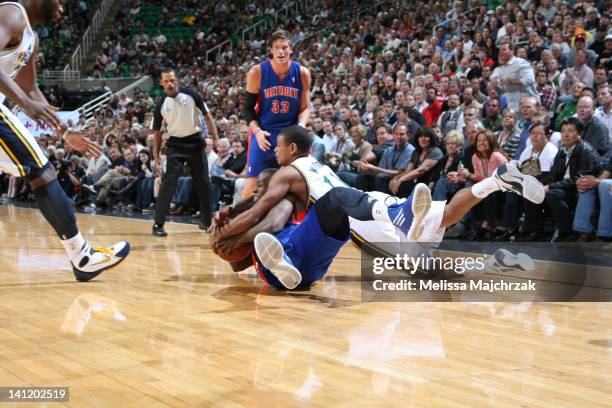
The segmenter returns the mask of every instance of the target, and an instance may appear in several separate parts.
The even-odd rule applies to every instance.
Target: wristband
[[[298,126],[305,129],[305,125],[303,125],[303,124],[298,122],[297,126]]]

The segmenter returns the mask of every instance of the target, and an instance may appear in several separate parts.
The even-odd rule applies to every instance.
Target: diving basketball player
[[[523,175],[513,166],[501,165],[492,176],[456,194],[447,206],[444,201],[432,202],[429,190],[425,184],[416,185],[413,195],[404,200],[380,193],[366,193],[347,187],[331,170],[308,155],[311,141],[305,130],[296,125],[283,130],[279,135],[276,156],[281,167],[272,178],[267,190],[252,207],[227,223],[220,226],[215,233],[219,239],[230,237],[247,230],[255,225],[290,192],[306,206],[316,202],[314,211],[309,211],[305,220],[291,232],[281,237],[265,233],[255,236],[255,250],[261,263],[285,287],[291,289],[302,283],[304,270],[317,274],[324,273],[339,249],[349,237],[349,227],[360,248],[375,242],[438,242],[442,240],[445,227],[459,221],[467,212],[484,198],[495,191],[512,191],[535,203],[541,203],[544,198],[543,186],[533,177]],[[295,256],[286,256],[285,250],[289,245]]]
[[[292,47],[289,33],[283,30],[279,30],[272,33],[269,51],[272,58],[252,67],[247,73],[246,98],[243,114],[250,129],[247,158],[247,183],[244,190],[244,197],[251,195],[255,187],[255,181],[258,174],[266,168],[279,168],[274,152],[276,146],[278,133],[284,128],[293,125],[305,126],[309,117],[310,89],[311,79],[309,70],[291,59]]]
[[[122,241],[110,247],[93,248],[77,229],[74,204],[65,194],[56,177],[55,170],[32,135],[4,104],[0,103],[0,170],[12,175],[25,177],[29,182],[38,205],[43,215],[59,236],[71,262],[77,281],[87,281],[122,261],[130,251],[129,243]],[[50,106],[37,85],[35,63],[39,42],[32,25],[43,25],[59,18],[64,10],[58,0],[23,0],[21,4],[13,2],[0,2],[0,93],[0,102],[8,97],[22,109],[31,119],[49,126],[57,132],[63,132],[66,128],[54,112],[58,109]],[[76,150],[96,156],[102,154],[101,148],[81,133],[64,132],[65,142]]]

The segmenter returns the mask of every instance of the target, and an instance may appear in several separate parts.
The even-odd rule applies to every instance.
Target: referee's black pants
[[[172,197],[177,187],[179,177],[182,176],[183,162],[189,162],[192,174],[192,187],[198,195],[201,218],[202,223],[207,226],[211,224],[211,187],[209,179],[207,159],[202,146],[198,147],[190,146],[178,146],[174,145],[167,148],[167,167],[166,172],[163,176],[159,194],[155,209],[155,223],[159,225],[163,225],[170,206]]]

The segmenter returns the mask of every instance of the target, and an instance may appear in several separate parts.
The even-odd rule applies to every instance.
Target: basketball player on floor
[[[65,194],[56,177],[55,171],[34,138],[20,121],[0,102],[0,170],[12,175],[25,177],[30,184],[37,203],[43,215],[59,236],[71,262],[76,279],[80,281],[87,281],[125,259],[131,249],[129,243],[122,241],[110,247],[94,248],[86,241],[77,228],[74,204]],[[57,108],[51,107],[37,86],[35,62],[38,51],[38,39],[31,25],[43,25],[59,18],[64,10],[58,0],[23,0],[22,4],[10,2],[0,3],[0,83],[1,101],[8,97],[22,109],[31,119],[49,126],[58,132],[65,131],[65,126],[55,115]],[[75,150],[95,156],[102,154],[101,148],[82,134],[68,131],[63,133],[65,142]]]
[[[272,58],[254,66],[247,72],[246,99],[243,113],[250,129],[247,158],[247,182],[242,196],[250,196],[255,188],[255,181],[258,174],[266,168],[279,168],[274,153],[278,134],[283,128],[293,125],[305,126],[309,118],[310,88],[311,80],[310,71],[291,59],[292,47],[289,33],[283,30],[278,30],[271,35],[270,51]]]
[[[267,233],[256,234],[255,248],[259,261],[285,288],[292,289],[320,274],[324,265],[323,275],[340,248],[349,237],[349,231],[363,250],[377,250],[363,246],[378,242],[441,242],[446,227],[456,223],[473,207],[494,191],[512,191],[535,203],[541,203],[544,198],[544,188],[534,177],[522,175],[514,166],[501,165],[491,177],[458,192],[447,206],[445,201],[432,201],[429,189],[423,184],[418,184],[409,198],[402,199],[376,192],[365,193],[359,190],[347,187],[332,170],[309,155],[311,140],[304,128],[292,126],[279,133],[276,156],[281,167],[270,180],[268,189],[250,208],[228,222],[215,229],[213,240],[223,240],[251,229],[291,192],[299,201],[308,207],[314,203],[315,211],[309,211],[304,221],[291,232],[279,238]]]

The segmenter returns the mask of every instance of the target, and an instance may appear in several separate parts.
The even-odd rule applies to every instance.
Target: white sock
[[[65,240],[60,240],[66,251],[70,260],[73,261],[80,255],[83,250],[88,248],[89,246],[80,232],[78,232],[75,236],[69,239]]]
[[[381,200],[377,200],[374,204],[372,208],[372,215],[374,220],[377,221],[391,222],[391,220],[388,214],[388,206]]]
[[[471,189],[472,194],[476,197],[482,199],[486,198],[490,194],[501,189],[493,177],[489,177],[473,185]]]

